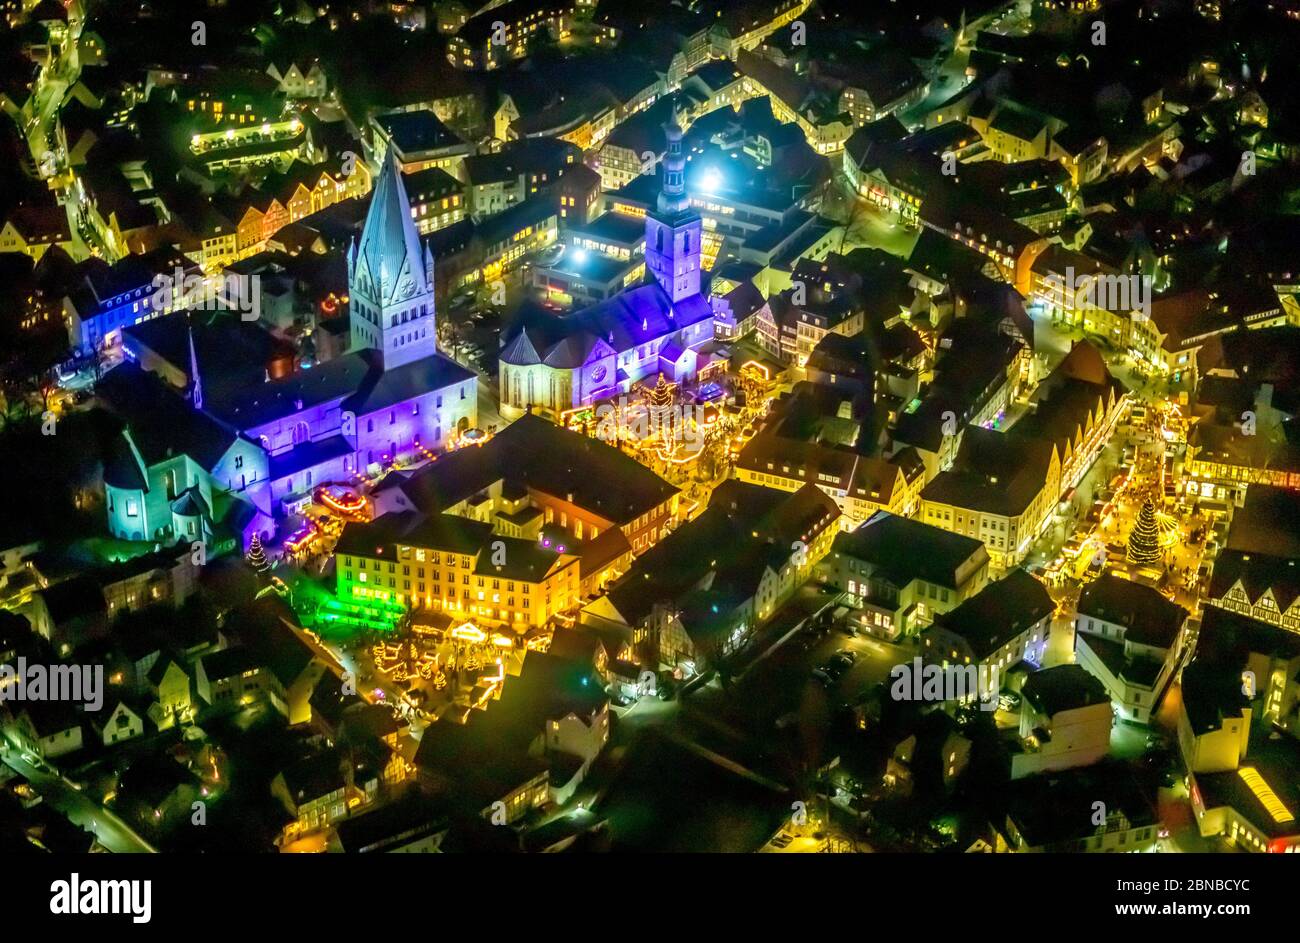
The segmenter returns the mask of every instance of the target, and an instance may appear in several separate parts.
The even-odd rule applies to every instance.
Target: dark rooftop
[[[414,111],[402,112],[379,116],[373,120],[394,143],[400,152],[408,159],[418,157],[421,153],[461,145],[465,143],[430,110],[422,109]]]
[[[1012,782],[1008,787],[1008,815],[1028,845],[1056,850],[1078,850],[1073,843],[1104,833],[1108,825],[1093,825],[1093,811],[1099,801],[1103,803],[1108,815],[1123,815],[1131,829],[1156,824],[1155,796],[1139,783],[1131,770],[1118,763],[1103,763],[1095,766],[1030,777]]]
[[[1050,717],[1064,711],[1073,710],[1109,701],[1109,696],[1101,682],[1084,668],[1076,664],[1064,664],[1031,673],[1022,690],[1023,695],[1036,710]]]
[[[964,639],[978,659],[992,654],[1005,643],[1052,613],[1055,606],[1044,585],[1021,568],[1017,568],[1002,579],[987,586],[977,594],[947,613],[936,617],[934,623]]]
[[[1107,573],[1085,586],[1080,596],[1078,607],[1080,615],[1092,617],[1125,627],[1125,640],[1157,648],[1171,648],[1188,614],[1186,610],[1169,600],[1156,589]]]
[[[837,534],[833,553],[845,554],[872,564],[895,584],[901,587],[916,579],[953,589],[989,558],[981,541],[908,518],[881,511],[875,514],[853,532]]]
[[[379,487],[400,487],[418,509],[432,511],[459,503],[500,480],[519,481],[550,496],[562,499],[623,526],[669,500],[678,490],[642,464],[617,449],[588,436],[561,428],[538,416],[528,415],[516,420],[481,447],[460,449],[408,476],[390,476]]]

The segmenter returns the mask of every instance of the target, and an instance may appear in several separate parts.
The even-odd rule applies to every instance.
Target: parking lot
[[[789,726],[798,714],[823,714],[827,724],[835,711],[853,703],[865,691],[888,680],[892,668],[915,657],[919,650],[910,643],[898,645],[863,636],[849,635],[843,618],[823,627],[805,627],[756,663],[738,680],[730,694],[715,686],[700,692],[699,699],[718,699],[716,704],[707,705],[736,726],[757,735],[771,730],[774,725]],[[839,652],[851,653],[843,661],[853,660],[841,670],[815,677],[814,672],[829,664]]]

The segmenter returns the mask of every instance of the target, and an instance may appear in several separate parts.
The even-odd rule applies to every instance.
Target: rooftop
[[[1056,607],[1044,585],[1024,570],[1017,568],[1002,579],[989,585],[948,613],[936,616],[934,624],[962,638],[967,644],[976,658],[982,659],[992,654],[1009,641],[1051,615]]]
[[[1093,812],[1098,802],[1104,803],[1108,818],[1118,815],[1125,819],[1129,828],[1139,828],[1156,824],[1155,795],[1138,782],[1132,771],[1119,763],[1102,763],[1091,767],[1029,777],[1014,781],[1009,785],[1007,799],[1008,815],[1028,846],[1073,850],[1073,843],[1104,833],[1109,825],[1093,825]]]
[[[1169,600],[1155,588],[1107,573],[1085,586],[1079,598],[1078,609],[1080,615],[1093,617],[1126,628],[1125,640],[1156,648],[1168,649],[1172,647],[1179,631],[1188,616],[1188,611]]]
[[[988,560],[987,550],[981,541],[908,518],[882,511],[876,513],[853,532],[837,534],[832,551],[874,564],[877,572],[901,588],[915,579],[956,590],[961,582]]]
[[[432,110],[420,109],[414,111],[400,112],[378,116],[372,120],[396,146],[399,152],[407,159],[416,159],[425,153],[458,146],[468,146],[442,122]]]
[[[569,502],[622,526],[669,501],[678,490],[636,460],[603,442],[555,425],[538,416],[527,415],[510,424],[481,447],[458,449],[417,472],[392,475],[378,487],[400,487],[416,507],[429,513],[461,502],[498,481],[520,481],[530,488]]]
[[[1022,692],[1025,699],[1039,712],[1050,717],[1062,712],[1109,702],[1109,696],[1101,682],[1084,668],[1076,664],[1064,664],[1031,673],[1025,682]]]
[[[1300,834],[1300,779],[1294,773],[1300,766],[1300,746],[1294,738],[1272,733],[1267,727],[1253,728],[1246,757],[1238,769],[1223,772],[1195,774],[1195,780],[1206,810],[1229,806],[1271,839],[1288,839]],[[1282,851],[1286,846],[1281,843],[1269,851]]]

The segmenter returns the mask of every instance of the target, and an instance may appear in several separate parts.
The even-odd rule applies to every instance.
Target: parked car
[[[537,264],[541,267],[549,267],[558,263],[565,253],[566,249],[566,245],[559,243],[550,245],[537,254]]]
[[[852,662],[836,654],[824,664],[813,671],[813,676],[826,683],[838,681],[848,670],[852,666]]]

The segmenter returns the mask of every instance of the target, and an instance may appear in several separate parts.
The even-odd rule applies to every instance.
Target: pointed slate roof
[[[391,149],[378,177],[356,254],[356,276],[353,282],[382,305],[400,302],[410,296],[432,290],[429,260],[421,245],[411,214],[409,201],[395,154]]]
[[[502,348],[499,354],[499,359],[503,362],[514,365],[527,365],[540,363],[541,359],[534,344],[528,334],[527,328],[518,332],[513,339],[509,340]]]
[[[570,335],[557,343],[547,352],[544,361],[548,366],[565,369],[575,369],[587,362],[592,352],[598,348],[603,348],[600,353],[601,356],[612,354],[613,350],[598,337],[585,331]]]

